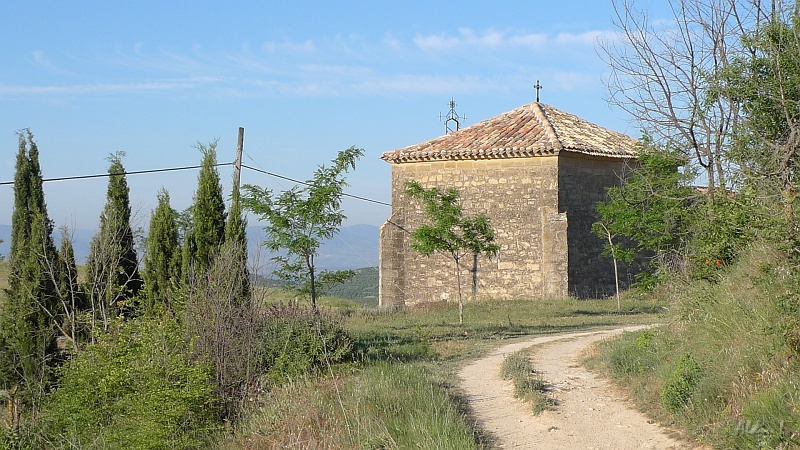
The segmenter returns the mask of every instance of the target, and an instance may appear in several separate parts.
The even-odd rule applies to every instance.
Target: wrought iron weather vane
[[[450,111],[444,117],[445,121],[446,134],[449,134],[460,129],[461,120],[465,120],[467,119],[466,115],[460,116],[455,110],[456,104],[452,96],[449,103]],[[440,121],[444,118],[440,112],[439,117]],[[455,129],[451,128],[453,123],[455,124]]]

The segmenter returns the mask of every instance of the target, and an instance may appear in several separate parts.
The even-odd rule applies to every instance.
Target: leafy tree
[[[265,229],[267,235],[266,246],[270,251],[286,253],[272,258],[279,266],[272,274],[287,282],[288,286],[305,295],[310,295],[312,305],[315,309],[319,288],[341,282],[353,275],[351,271],[324,271],[318,275],[315,259],[322,241],[331,238],[337,234],[345,216],[341,208],[341,200],[346,183],[345,176],[350,170],[354,170],[356,161],[364,154],[362,149],[351,147],[340,152],[329,167],[321,166],[316,170],[312,179],[307,181],[303,187],[295,187],[276,196],[271,190],[251,185],[244,185],[243,206],[268,222]]]
[[[181,251],[178,239],[178,229],[176,221],[177,213],[170,205],[169,193],[163,188],[158,194],[158,204],[151,217],[147,242],[147,251],[144,261],[145,266],[143,275],[146,292],[146,302],[145,309],[152,312],[161,309],[174,309],[172,290],[180,280],[181,262]]]
[[[650,284],[656,280],[651,276],[682,269],[686,262],[685,254],[697,203],[702,195],[689,185],[694,175],[688,171],[681,171],[686,161],[681,152],[658,149],[645,137],[645,144],[640,150],[638,163],[630,167],[627,173],[623,174],[624,184],[607,189],[607,202],[597,204],[597,211],[600,219],[594,226],[595,233],[604,238],[619,239],[606,244],[606,256],[616,256],[617,260],[629,262],[633,260],[633,250],[641,257],[651,258],[649,271],[639,275],[641,283]]]
[[[109,177],[106,203],[100,217],[100,228],[90,244],[90,254],[87,261],[89,290],[93,312],[96,320],[98,314],[106,330],[110,319],[126,308],[131,308],[135,306],[131,303],[143,285],[139,272],[137,255],[134,245],[134,237],[131,225],[131,211],[128,186],[122,161],[125,152],[118,152],[109,156]]]
[[[225,206],[217,166],[216,147],[218,142],[214,141],[207,145],[198,144],[198,148],[203,156],[198,177],[198,185],[191,211],[191,227],[186,233],[184,241],[183,256],[184,278],[190,275],[190,270],[205,274],[223,242],[225,237]]]
[[[742,188],[740,193],[749,195],[747,207],[753,223],[767,226],[761,229],[784,243],[792,256],[800,256],[797,237],[800,232],[800,217],[796,205],[800,183],[800,106],[797,101],[800,96],[800,23],[795,2],[772,2],[770,14],[752,30],[745,33],[741,40],[748,51],[735,59],[725,72],[720,75],[717,92],[719,96],[740,106],[743,119],[737,129],[736,144],[731,152],[731,158],[740,171]],[[763,220],[772,216],[776,220]]]
[[[5,303],[0,316],[0,383],[19,396],[34,410],[38,408],[38,401],[47,389],[52,377],[51,367],[55,361],[56,349],[54,322],[58,304],[56,278],[47,273],[47,264],[58,260],[57,251],[52,238],[53,225],[48,216],[43,190],[38,148],[29,129],[19,132],[19,148],[16,160],[14,187],[14,207],[12,217],[11,251],[9,257],[9,277]]]
[[[423,202],[425,215],[433,224],[421,226],[412,232],[412,248],[424,256],[429,256],[434,253],[441,253],[454,261],[458,288],[459,310],[459,323],[463,323],[463,301],[461,289],[461,275],[460,262],[466,256],[473,256],[473,273],[477,273],[477,255],[484,255],[488,258],[494,257],[500,249],[494,242],[494,231],[488,217],[482,214],[471,216],[464,216],[459,192],[452,188],[444,190],[437,187],[425,189],[417,181],[409,181],[406,185],[406,194]]]

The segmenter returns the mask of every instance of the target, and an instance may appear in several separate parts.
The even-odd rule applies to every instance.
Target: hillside
[[[328,295],[356,301],[360,304],[371,307],[377,307],[379,276],[377,267],[366,267],[355,270],[355,275],[345,283],[328,288],[325,293]]]

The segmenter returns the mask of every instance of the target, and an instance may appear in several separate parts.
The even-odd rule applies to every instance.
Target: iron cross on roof
[[[536,89],[536,101],[538,104],[539,100],[539,91],[544,87],[542,86],[541,86],[538,79],[537,80],[536,85],[535,85],[532,87]]]

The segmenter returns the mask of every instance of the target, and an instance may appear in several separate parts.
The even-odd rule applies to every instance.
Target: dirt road
[[[476,416],[485,430],[494,434],[501,449],[616,449],[671,449],[692,448],[670,438],[659,425],[649,423],[646,417],[626,404],[613,390],[608,382],[595,376],[580,365],[578,355],[590,344],[604,338],[626,331],[632,331],[643,327],[627,327],[606,331],[576,333],[554,336],[537,337],[501,347],[485,357],[466,366],[460,371],[461,385]],[[546,411],[536,417],[529,406],[514,398],[512,383],[501,379],[500,372],[504,356],[532,345],[537,347],[532,353],[533,368],[542,373],[552,391],[547,394],[557,400],[558,406],[552,411]]]

